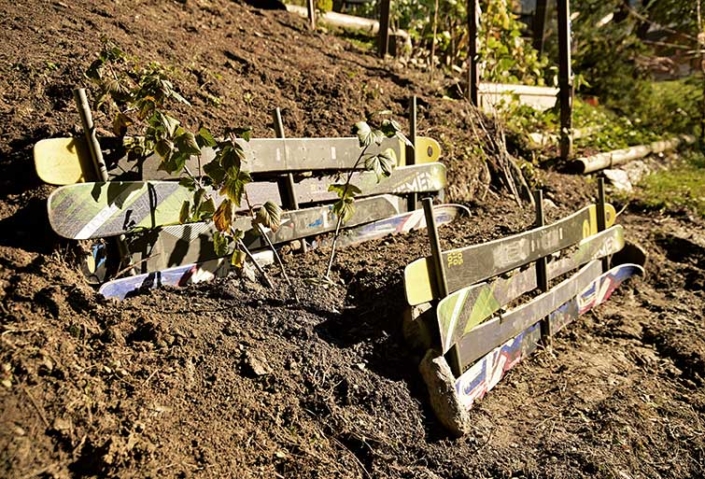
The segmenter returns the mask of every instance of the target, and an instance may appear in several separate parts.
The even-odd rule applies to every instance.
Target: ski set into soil
[[[48,198],[48,217],[54,232],[68,239],[89,239],[95,241],[81,268],[90,283],[101,284],[100,291],[104,296],[123,299],[143,289],[164,286],[181,286],[227,275],[233,269],[228,261],[216,254],[213,244],[214,225],[208,222],[179,224],[180,212],[185,201],[192,199],[192,192],[159,169],[159,157],[152,155],[139,164],[130,161],[119,139],[103,139],[99,141],[110,181],[84,182],[94,179],[96,168],[86,142],[79,138],[56,138],[39,141],[33,150],[36,172],[45,182],[59,186]],[[316,237],[335,230],[337,219],[331,206],[337,195],[327,190],[329,185],[345,179],[347,172],[360,167],[358,160],[363,151],[357,138],[295,138],[291,139],[255,139],[249,142],[238,140],[244,151],[244,165],[253,173],[255,181],[246,185],[248,204],[242,206],[233,226],[245,232],[243,242],[258,263],[267,264],[273,260],[266,243],[253,229],[250,208],[270,200],[282,206],[290,194],[300,207],[282,212],[280,227],[276,231],[265,229],[269,242],[278,246],[295,240],[308,241],[315,247],[330,243],[330,239]],[[345,223],[338,244],[343,247],[389,235],[426,227],[424,214],[409,201],[409,194],[439,195],[446,185],[446,168],[438,161],[440,147],[433,138],[416,138],[414,158],[407,159],[404,143],[397,139],[386,139],[367,148],[366,155],[392,148],[401,164],[382,182],[370,171],[352,171],[351,181],[360,191],[353,216]],[[465,207],[458,205],[437,205],[435,220],[442,225],[470,212]],[[213,159],[213,151],[206,149],[200,159],[192,158],[187,162],[193,171],[200,172],[204,163]],[[288,191],[282,175],[293,172],[305,173],[293,179],[292,191]],[[120,235],[121,251],[114,250],[106,240]],[[224,199],[215,191],[209,191],[216,205]],[[133,275],[120,278],[115,275],[127,272]]]
[[[490,242],[445,251],[414,261],[405,268],[405,289],[409,309],[405,314],[406,330],[411,344],[422,344],[429,350],[424,361],[433,365],[434,377],[427,380],[431,402],[441,422],[451,430],[460,433],[464,430],[463,415],[456,412],[469,409],[501,380],[505,373],[542,344],[550,344],[551,336],[590,309],[606,301],[622,282],[635,275],[642,275],[646,255],[637,245],[625,244],[623,227],[614,224],[617,215],[611,204],[590,205],[554,223]],[[524,299],[526,294],[536,290],[542,294]],[[564,278],[561,282],[548,287],[556,278]],[[438,378],[447,384],[438,388]]]

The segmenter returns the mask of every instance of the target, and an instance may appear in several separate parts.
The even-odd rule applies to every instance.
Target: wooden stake
[[[545,41],[545,27],[547,20],[548,13],[547,0],[536,0],[536,9],[534,13],[532,30],[533,28],[533,48],[538,51],[539,57],[543,54],[543,50]]]
[[[567,161],[572,152],[572,118],[573,84],[571,65],[571,39],[570,16],[569,0],[558,0],[558,23],[559,45],[559,70],[560,124],[561,128],[560,135],[560,156],[563,161]]]
[[[597,214],[597,229],[599,233],[606,229],[606,204],[605,185],[605,181],[603,177],[599,177],[598,180],[598,191]],[[602,266],[603,272],[609,271],[609,258],[602,258]]]
[[[478,32],[480,16],[480,12],[478,0],[468,0],[467,5],[467,17],[469,38],[468,59],[468,98],[473,106],[479,107],[479,85],[480,79],[478,65]]]
[[[315,30],[316,26],[316,16],[314,0],[307,0],[306,5],[307,3],[307,10],[309,22],[309,25],[312,30]]]
[[[378,39],[378,52],[380,57],[384,58],[389,51],[389,39],[390,17],[390,8],[391,0],[380,0],[380,15]]]

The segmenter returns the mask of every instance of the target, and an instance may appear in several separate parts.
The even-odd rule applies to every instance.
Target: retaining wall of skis
[[[418,368],[428,388],[430,402],[440,422],[454,435],[460,436],[469,431],[471,406],[497,384],[508,371],[538,348],[550,348],[555,334],[588,310],[604,302],[623,281],[635,275],[642,275],[647,256],[640,247],[625,242],[623,228],[615,223],[616,211],[604,201],[604,183],[601,179],[599,186],[599,201],[549,225],[544,225],[541,192],[536,195],[537,214],[535,227],[523,233],[486,243],[445,251],[441,249],[433,219],[427,215],[431,255],[411,263],[405,270],[405,288],[409,306],[404,316],[404,333],[411,347],[426,352]],[[430,202],[424,201],[424,208],[430,212]]]

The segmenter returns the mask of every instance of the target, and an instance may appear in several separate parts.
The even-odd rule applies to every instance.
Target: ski
[[[101,286],[98,293],[107,298],[125,299],[143,290],[159,288],[164,286],[181,287],[202,282],[210,281],[214,279],[227,276],[231,269],[229,258],[219,258],[200,263],[174,267],[160,271],[122,278],[108,282]],[[273,252],[267,251],[252,252],[254,257],[258,264],[264,266],[274,263]]]
[[[575,213],[552,224],[504,238],[481,244],[446,251],[442,253],[449,294],[464,287],[511,270],[575,244],[583,239],[597,233],[597,205],[590,205]],[[426,257],[412,262],[404,270],[406,297],[409,305],[413,306],[439,298],[435,286],[433,267],[430,258]],[[606,216],[606,227],[611,227],[617,217],[613,205],[607,204],[605,208]]]
[[[424,213],[421,208],[413,211],[401,214],[385,219],[368,223],[357,228],[348,229],[343,231],[338,240],[338,247],[352,246],[365,242],[397,234],[404,234],[414,230],[427,228]],[[469,216],[470,212],[468,208],[460,205],[451,204],[434,205],[434,213],[437,224],[446,224],[461,216]],[[315,247],[332,246],[332,238],[327,238],[317,243]]]
[[[160,270],[180,265],[201,262],[219,257],[213,248],[213,234],[215,229],[212,223],[193,223],[181,225],[167,226],[161,229],[149,230],[128,239],[128,248],[131,254],[132,263],[144,272]],[[276,244],[334,231],[337,223],[337,217],[333,211],[333,205],[326,205],[281,213],[281,225],[276,232],[269,229],[265,232],[272,243]],[[344,226],[348,228],[381,219],[396,216],[405,205],[395,197],[388,195],[357,199],[353,216]],[[250,251],[268,247],[266,242],[252,230],[252,217],[240,217],[235,224],[235,228],[246,232],[243,242]]]
[[[252,173],[352,169],[363,150],[357,138],[294,138],[280,139],[276,138],[254,139],[249,142],[242,140],[236,140],[243,148],[245,155],[244,169]],[[84,140],[80,138],[52,138],[39,141],[33,148],[35,168],[40,179],[47,183],[57,185],[68,185],[97,179]],[[174,179],[168,173],[159,169],[162,160],[156,155],[149,156],[141,165],[129,160],[121,138],[100,138],[110,181],[141,181]],[[427,137],[419,137],[416,142],[414,164],[437,162],[440,156],[440,146],[437,141]],[[384,139],[380,146],[374,145],[368,149],[367,154],[374,154],[390,148],[395,151],[399,166],[407,165],[404,142],[396,138]],[[213,159],[213,150],[205,147],[200,162],[193,156],[186,164],[194,174],[200,171],[200,167]],[[364,167],[363,161],[359,168]]]
[[[531,264],[528,268],[515,272],[507,278],[498,278],[489,283],[481,283],[458,290],[441,300],[437,308],[437,316],[441,342],[441,351],[444,355],[458,340],[476,326],[519,297],[537,288],[537,273],[535,264]],[[573,270],[590,261],[602,258],[616,253],[624,247],[623,227],[618,224],[604,231],[583,240],[578,244],[578,249],[569,256],[548,263],[547,276],[549,281]]]
[[[204,262],[175,267],[159,272],[155,272],[117,279],[104,284],[99,291],[103,296],[122,299],[142,289],[164,286],[183,286],[199,281],[209,280],[214,278],[227,276],[232,267],[227,259],[223,258]],[[392,231],[389,227],[389,220],[385,219],[368,224],[351,228],[345,232],[347,238],[358,236],[360,239],[344,241],[344,246],[348,246],[372,239],[379,238],[380,231],[386,231],[390,233],[397,232],[396,228]],[[456,205],[441,205],[433,208],[437,224],[441,224],[452,221],[457,217],[466,213],[467,208]],[[424,211],[420,209],[412,212],[395,216],[393,221],[398,225],[402,217],[408,218],[422,216]],[[419,220],[415,222],[415,228],[422,228],[425,223]],[[370,238],[370,231],[376,231],[374,238]],[[375,227],[375,223],[384,226]],[[406,230],[402,227],[401,232]]]
[[[49,217],[52,226],[59,235],[72,239],[83,239],[119,235],[136,228],[153,228],[178,222],[183,203],[193,199],[193,192],[175,182],[124,182],[84,183],[59,187],[50,196],[48,201]],[[360,188],[362,197],[387,193],[397,194],[435,192],[446,186],[446,169],[440,162],[396,168],[388,179],[379,181],[373,172],[355,172],[350,183]],[[304,178],[294,183],[294,192],[300,204],[336,200],[336,193],[328,191],[328,185],[341,181],[339,176],[330,175],[320,178]],[[270,200],[282,205],[278,184],[274,182],[256,182],[246,184],[247,199],[255,206]],[[219,195],[214,194],[217,204],[220,200]],[[240,210],[246,210],[244,203]]]
[[[464,372],[455,382],[455,391],[460,403],[465,409],[469,409],[489,391],[495,387],[507,372],[536,350],[541,338],[540,323],[536,323],[525,330],[521,333],[490,352]],[[613,268],[595,280],[579,295],[564,304],[550,315],[548,319],[551,324],[551,329],[556,332],[589,310],[607,301],[613,292],[622,282],[635,275],[644,275],[642,266],[635,264],[623,264]]]

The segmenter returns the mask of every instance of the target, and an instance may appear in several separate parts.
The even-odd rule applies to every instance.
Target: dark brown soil
[[[45,200],[52,188],[41,184],[33,172],[31,148],[38,140],[80,132],[71,91],[85,81],[82,74],[100,49],[101,35],[115,40],[130,54],[175,68],[176,82],[195,107],[179,113],[192,127],[202,122],[217,132],[228,126],[252,125],[257,137],[273,136],[271,109],[281,107],[288,136],[342,136],[368,112],[388,108],[403,118],[411,93],[419,96],[421,133],[441,140],[450,172],[450,200],[470,204],[473,217],[441,230],[444,247],[459,246],[517,232],[531,224],[533,212],[519,209],[505,194],[485,188],[483,161],[473,151],[472,117],[463,102],[443,98],[457,96],[452,84],[377,58],[328,33],[308,31],[305,21],[281,11],[261,11],[227,0],[111,2],[107,0],[1,2],[0,6],[0,380],[0,477],[329,477],[454,478],[509,477],[700,478],[705,476],[705,397],[703,386],[705,359],[705,224],[685,213],[626,212],[619,217],[629,237],[650,253],[647,277],[626,283],[611,300],[556,337],[553,352],[539,352],[509,374],[472,412],[473,431],[462,439],[450,439],[432,415],[417,368],[419,358],[405,346],[400,329],[403,265],[429,252],[424,233],[373,242],[341,253],[334,274],[338,285],[326,287],[305,280],[322,275],[327,259],[324,250],[285,257],[302,304],[292,304],[285,290],[270,290],[244,280],[230,279],[186,289],[155,291],[120,303],[104,300],[85,284],[74,262],[75,245],[56,239],[46,223]],[[551,219],[575,210],[594,198],[594,181],[551,173],[540,176],[557,208],[547,211]]]

